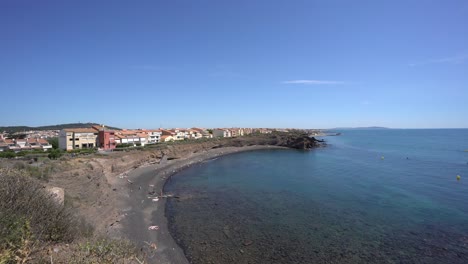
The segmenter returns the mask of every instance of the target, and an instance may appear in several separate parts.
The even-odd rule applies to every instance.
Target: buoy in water
[[[458,182],[461,178],[460,174],[459,176],[458,174],[456,178],[457,180]]]
[[[384,156],[381,156],[381,159],[384,160]]]

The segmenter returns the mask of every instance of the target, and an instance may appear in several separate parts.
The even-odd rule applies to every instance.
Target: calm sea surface
[[[170,231],[184,250],[191,263],[204,263],[468,263],[468,129],[431,130],[345,130],[341,136],[325,138],[329,145],[325,148],[308,151],[284,150],[257,151],[236,154],[224,157],[195,166],[175,175],[165,186],[165,191],[181,197],[167,201],[166,214],[170,221]],[[456,176],[461,175],[461,180],[457,182]]]

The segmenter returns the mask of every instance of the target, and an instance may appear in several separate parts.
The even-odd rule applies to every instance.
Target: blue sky
[[[1,106],[0,125],[43,125],[77,122],[94,122],[129,128],[184,127],[278,127],[323,128],[351,126],[382,126],[404,128],[468,127],[468,1],[279,1],[190,1],[22,1],[0,0],[0,76]]]

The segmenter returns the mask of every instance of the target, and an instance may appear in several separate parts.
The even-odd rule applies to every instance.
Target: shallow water
[[[325,138],[330,146],[310,151],[282,150],[256,151],[236,154],[224,157],[190,168],[175,175],[165,186],[165,191],[176,194],[180,199],[168,200],[166,210],[171,233],[182,247],[190,261],[196,263],[468,263],[468,151],[468,130],[364,130],[360,131],[343,131],[342,136]],[[456,181],[456,175],[462,175],[461,181]]]

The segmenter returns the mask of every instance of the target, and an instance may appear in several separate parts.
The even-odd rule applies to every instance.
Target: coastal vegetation
[[[49,153],[39,149],[36,150],[31,150],[19,151],[17,152],[9,150],[0,152],[0,158],[12,158],[19,157],[32,158],[47,156],[48,154]]]
[[[49,143],[50,144],[51,144],[53,149],[58,149],[59,147],[59,138],[57,137],[50,137],[52,138],[48,138],[47,140]]]
[[[67,202],[63,205],[57,202],[45,189],[43,183],[32,177],[30,168],[20,165],[12,169],[0,168],[0,263],[4,264],[15,263],[61,263],[143,263],[144,256],[139,256],[135,246],[127,240],[102,237],[93,233],[93,227],[89,224],[71,208]]]
[[[97,148],[76,149],[72,150],[66,152],[66,151],[59,149],[55,149],[53,148],[49,150],[45,151],[40,149],[34,150],[26,150],[17,152],[8,150],[0,152],[0,158],[19,158],[25,160],[29,160],[33,159],[35,161],[42,158],[47,157],[50,159],[57,159],[65,155],[85,155],[92,154],[97,152]]]
[[[0,263],[96,263],[145,263],[145,252],[135,250],[135,246],[120,235],[111,237],[107,235],[110,229],[113,233],[112,225],[119,222],[114,216],[117,191],[108,180],[145,164],[154,164],[160,162],[164,156],[169,160],[182,158],[194,153],[201,153],[212,149],[260,145],[281,146],[302,149],[320,146],[322,143],[303,133],[273,133],[234,138],[222,138],[169,142],[127,149],[123,152],[116,152],[105,155],[96,153],[96,149],[86,149],[67,152],[56,149],[46,152],[16,153],[2,152],[7,155],[0,159]],[[46,189],[52,186],[63,188],[65,192],[63,204],[58,204]],[[15,158],[6,156],[13,154]]]
[[[39,182],[29,176],[30,172],[20,169],[1,169],[0,176],[0,263],[12,263],[14,262],[23,263],[29,260],[34,252],[44,246],[56,242],[72,242],[75,237],[83,231],[83,225],[77,219],[70,209],[62,206],[54,201]]]

